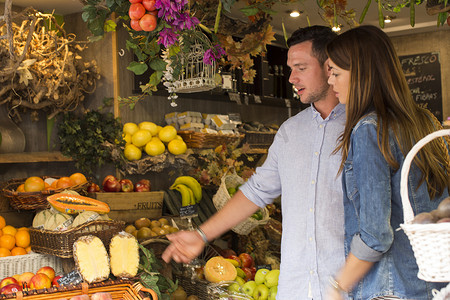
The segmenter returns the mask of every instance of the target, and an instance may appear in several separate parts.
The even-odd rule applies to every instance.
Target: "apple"
[[[120,192],[121,190],[121,186],[119,181],[114,177],[109,177],[107,180],[106,177],[104,181],[103,182],[103,190],[106,192]],[[111,176],[113,175],[108,175]]]
[[[254,266],[254,261],[251,255],[247,253],[242,253],[238,256],[241,262],[242,267],[250,267]]]
[[[103,179],[102,186],[103,186],[107,180],[111,179],[118,180],[114,175],[108,175]]]
[[[256,300],[267,300],[269,296],[269,289],[266,285],[262,284],[258,284],[253,294],[253,298]]]
[[[276,300],[276,297],[278,286],[274,286],[270,288],[269,291],[269,295],[268,300]]]
[[[63,277],[61,276],[63,275],[57,275],[59,276],[55,276],[52,281],[52,286],[58,286],[56,287],[60,286],[59,282],[57,280]]]
[[[265,280],[265,277],[270,270],[264,268],[257,270],[257,271],[255,275],[254,281],[259,285],[259,284],[263,284]]]
[[[230,249],[224,249],[219,252],[221,256],[223,256],[225,258],[230,258],[230,256],[235,255],[233,256],[237,256],[236,252],[234,250]]]
[[[87,190],[88,193],[93,193],[100,192],[100,187],[95,183],[90,183],[92,184],[88,185]]]
[[[241,291],[240,292],[241,286],[238,284],[240,283],[235,282],[231,284],[227,287],[227,290],[231,292],[240,293]]]
[[[12,284],[19,284],[18,279],[17,281],[14,277],[10,276],[12,277],[6,277],[0,281],[0,288],[2,288],[7,285]]]
[[[39,289],[50,288],[52,284],[52,282],[46,274],[42,273],[38,273],[32,277],[30,281],[30,285],[29,288],[33,290],[34,289]]]
[[[151,191],[151,184],[149,180],[145,179],[142,179],[136,183],[135,186],[134,191],[137,192],[147,192]]]
[[[41,267],[36,273],[37,274],[41,273],[47,275],[51,282],[54,279],[55,275],[55,271],[52,267],[48,266],[43,266],[45,267]]]
[[[272,270],[268,272],[265,277],[265,281],[264,284],[269,288],[273,287],[278,285],[278,281],[280,272],[280,270]]]
[[[139,3],[143,1],[144,0],[129,0],[129,2],[133,4],[134,3]]]
[[[35,274],[31,272],[23,272],[19,277],[19,284],[23,285],[26,284],[26,286],[29,286],[29,283],[31,279]]]
[[[245,279],[246,281],[253,280],[254,280],[254,275],[251,270],[251,269],[247,267],[243,267],[241,268],[245,274],[244,280]]]
[[[144,7],[147,11],[155,11],[156,7],[155,9],[155,0],[143,0],[142,3]]]
[[[142,29],[139,24],[139,20],[132,20],[134,19],[130,20],[130,26],[133,30],[138,31],[142,31]]]
[[[20,284],[13,283],[5,286],[0,289],[0,294],[4,294],[17,293],[18,291],[22,291],[22,286],[18,285]]]
[[[121,191],[124,192],[133,192],[134,190],[134,185],[131,180],[127,179],[121,179],[119,182],[121,186]]]
[[[130,19],[137,19],[135,20],[141,19],[141,17],[147,12],[142,4],[142,3],[135,3],[131,4],[128,12],[129,14]]]
[[[243,289],[244,293],[250,296],[254,296],[253,295],[255,291],[257,286],[255,282],[256,281],[248,281],[242,286],[242,291]]]

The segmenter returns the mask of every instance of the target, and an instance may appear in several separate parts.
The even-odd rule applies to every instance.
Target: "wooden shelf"
[[[55,151],[53,152],[32,152],[12,153],[8,153],[0,154],[0,164],[9,163],[25,163],[46,162],[66,162],[73,161],[73,159],[69,157],[64,156],[61,152]]]

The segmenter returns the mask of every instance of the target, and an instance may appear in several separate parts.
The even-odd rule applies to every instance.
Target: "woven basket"
[[[409,200],[408,191],[408,175],[413,158],[425,144],[438,137],[442,137],[450,134],[450,129],[435,131],[422,139],[410,150],[406,157],[401,172],[401,183],[400,187],[401,197],[404,215],[404,223],[399,226],[404,230],[410,241],[419,268],[418,277],[423,280],[433,282],[450,282],[450,223],[426,224],[411,224],[414,218],[414,214]]]
[[[120,231],[124,230],[125,222],[121,221],[103,220],[95,220],[64,231],[54,231],[30,228],[30,240],[32,251],[40,253],[49,254],[64,258],[73,258],[73,244],[79,237],[87,235],[93,235],[99,237],[102,241],[107,249],[109,245],[111,238]]]
[[[249,131],[245,131],[245,137],[242,141],[243,144],[249,144],[250,148],[254,148],[265,149],[269,148],[273,141],[276,134],[276,132],[269,132]]]
[[[34,253],[30,253],[25,255],[13,256],[4,257],[0,258],[0,278],[10,277],[16,274],[21,274],[25,272],[29,272],[36,273],[41,267],[45,266],[49,266],[54,269],[56,274],[62,274],[64,270],[63,269],[63,261],[61,258],[50,255]]]
[[[66,189],[62,188],[53,190],[48,190],[37,192],[16,192],[17,187],[25,182],[27,178],[23,178],[21,179],[12,179],[8,181],[3,185],[1,190],[4,196],[9,199],[10,206],[15,209],[20,210],[39,210],[48,208],[49,204],[47,200],[47,197],[56,193],[59,193]],[[69,188],[81,194],[84,194],[88,185],[89,185],[89,180],[82,184],[75,185]],[[47,178],[52,178],[59,179],[61,176],[43,176],[44,181]]]
[[[216,193],[213,197],[213,202],[217,210],[220,210],[228,201],[231,197],[228,192],[229,187],[235,188],[239,185],[243,184],[244,180],[236,174],[229,174],[222,177],[220,186]],[[251,217],[239,224],[231,229],[238,234],[243,235],[247,235],[255,228],[259,225],[263,225],[267,223],[269,219],[269,213],[266,207],[261,208],[262,216],[262,220],[257,220]]]
[[[209,133],[203,133],[192,131],[178,131],[178,135],[180,135],[188,147],[189,148],[215,148],[218,146],[225,144],[230,144],[235,143],[237,144],[244,138],[245,134],[235,135],[215,134]]]
[[[15,299],[19,300],[23,299],[30,300],[34,299],[39,300],[52,300],[69,299],[72,297],[85,294],[90,296],[96,293],[103,292],[111,293],[112,299],[137,300],[158,300],[157,294],[153,290],[143,287],[140,283],[124,280],[117,280],[115,281],[109,280],[103,282],[91,284],[84,283],[74,286],[69,286],[53,287],[49,289],[26,291],[4,295],[1,299]]]

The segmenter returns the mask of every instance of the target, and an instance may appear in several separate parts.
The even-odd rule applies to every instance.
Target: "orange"
[[[24,184],[24,188],[25,192],[33,192],[40,191],[44,190],[45,186],[44,181],[42,178],[36,176],[32,176],[32,177],[27,178]]]
[[[31,246],[26,247],[25,249],[27,252],[28,253],[32,252]]]
[[[58,179],[54,181],[53,181],[50,186],[51,189],[57,189]]]
[[[73,186],[74,184],[70,178],[71,177],[61,177],[58,181],[56,185],[57,189],[66,188]]]
[[[6,226],[6,222],[3,216],[0,216],[0,229],[4,228]]]
[[[13,236],[17,233],[17,229],[14,227],[10,225],[8,225],[2,228],[3,235],[4,234],[8,234]]]
[[[78,185],[87,182],[86,176],[81,173],[74,173],[69,177],[72,181],[74,185]]]
[[[20,247],[15,247],[11,250],[11,254],[12,256],[23,255],[27,254],[27,252],[24,248]]]
[[[9,250],[13,249],[15,246],[15,240],[14,236],[7,234],[5,234],[0,237],[0,247],[5,248]]]
[[[23,230],[28,231],[28,233],[30,229],[27,227],[21,227],[17,229],[18,231]]]
[[[24,230],[20,230],[16,233],[15,238],[15,242],[16,246],[24,248],[28,247],[30,244],[30,235],[28,231]]]
[[[11,254],[10,250],[2,247],[0,247],[0,257],[4,257],[11,256]]]
[[[25,192],[24,185],[25,184],[22,184],[18,186],[16,190],[18,192]]]

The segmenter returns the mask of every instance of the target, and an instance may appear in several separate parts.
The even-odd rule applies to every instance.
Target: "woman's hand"
[[[166,236],[171,243],[162,254],[162,259],[168,264],[172,259],[178,263],[188,263],[198,256],[204,250],[205,244],[203,240],[199,234],[195,231],[180,231]]]

